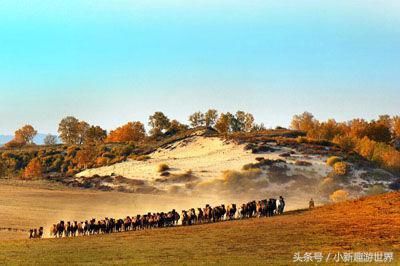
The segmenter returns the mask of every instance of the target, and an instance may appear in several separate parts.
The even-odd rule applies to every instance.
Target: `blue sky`
[[[395,1],[223,1],[177,1],[77,0],[63,1],[1,1],[0,9],[0,134],[10,134],[25,123],[31,123],[41,132],[56,132],[59,120],[66,115],[72,115],[92,123],[111,129],[128,121],[137,120],[146,121],[149,114],[159,110],[185,123],[190,112],[212,108],[233,112],[240,109],[254,113],[258,122],[264,122],[267,126],[288,125],[293,114],[308,110],[320,119],[335,118],[345,120],[355,117],[374,118],[380,114],[400,114],[400,4]]]

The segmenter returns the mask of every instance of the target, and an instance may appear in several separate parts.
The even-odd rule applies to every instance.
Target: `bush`
[[[304,161],[298,160],[300,161],[296,161],[295,164],[297,166],[312,166],[312,163],[305,161]]]
[[[308,141],[307,137],[304,137],[300,136],[298,137],[297,137],[296,141],[300,144],[304,143],[308,143]]]
[[[343,150],[347,152],[350,152],[354,150],[357,144],[357,139],[353,138],[355,137],[347,136],[336,136],[333,140],[334,143],[338,144],[341,148]]]
[[[96,166],[104,166],[108,164],[109,159],[105,157],[98,157],[96,160]]]
[[[346,201],[348,199],[349,195],[350,194],[346,191],[341,189],[339,190],[338,190],[331,194],[330,197],[331,201],[335,202],[339,202]]]
[[[150,159],[151,159],[151,157],[147,155],[132,155],[130,156],[129,157],[129,158],[137,161],[146,161]]]
[[[42,166],[38,158],[35,158],[31,160],[27,166],[24,171],[23,176],[26,179],[30,179],[37,178],[42,176]]]
[[[328,158],[326,162],[328,166],[329,166],[333,167],[335,163],[340,162],[343,160],[340,157],[336,156],[332,156]]]
[[[376,184],[371,187],[370,187],[366,193],[369,195],[375,195],[382,194],[386,192],[386,190],[384,186],[380,184]]]
[[[163,172],[169,170],[170,168],[167,164],[163,163],[159,165],[158,168],[158,172]]]
[[[251,163],[243,165],[242,170],[246,170],[245,171],[252,169],[256,169],[260,168],[259,164],[256,164]]]
[[[338,176],[343,176],[347,174],[349,169],[349,167],[347,163],[343,162],[336,162],[333,167],[334,169],[335,174],[340,175]]]
[[[116,157],[113,153],[109,152],[105,152],[100,156],[103,157],[111,159],[114,159]]]
[[[259,179],[263,172],[259,169],[251,169],[246,171],[237,171],[227,170],[223,172],[222,180],[222,184],[224,188],[230,191],[243,192],[247,192],[251,189],[257,189],[268,186],[268,182],[265,178],[263,179]]]
[[[13,140],[10,141],[3,145],[7,148],[13,149],[14,148],[20,148],[26,145],[26,143],[25,142],[13,139]]]

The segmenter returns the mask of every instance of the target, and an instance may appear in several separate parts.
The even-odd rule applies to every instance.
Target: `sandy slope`
[[[244,145],[239,145],[232,142],[225,142],[219,138],[215,137],[205,137],[195,136],[175,143],[167,148],[160,149],[150,155],[151,159],[145,162],[132,160],[110,166],[91,169],[82,172],[76,175],[79,177],[98,175],[103,176],[113,174],[135,179],[144,179],[150,181],[159,178],[158,165],[164,163],[171,167],[170,173],[183,173],[191,169],[195,175],[205,181],[221,178],[223,170],[233,170],[240,171],[245,164],[254,163],[257,157],[263,157],[269,159],[283,159],[278,155],[284,152],[290,151],[290,149],[281,147],[278,151],[270,153],[254,154],[249,151],[244,151]],[[316,171],[323,175],[329,170],[321,158],[310,158],[307,160],[312,162]]]
[[[145,162],[132,160],[110,166],[87,170],[80,173],[76,176],[92,176],[96,174],[102,176],[114,174],[123,176],[129,178],[151,180],[159,178],[158,165],[164,163],[171,167],[170,173],[182,173],[189,170],[193,171],[195,175],[205,180],[209,179],[218,178],[224,170],[240,170],[244,164],[254,162],[256,155],[248,151],[244,151],[242,145],[238,145],[231,143],[224,143],[221,139],[217,138],[192,137],[183,141],[177,142],[165,149],[158,150],[150,155],[151,159]],[[278,154],[272,154],[268,157],[278,157]]]

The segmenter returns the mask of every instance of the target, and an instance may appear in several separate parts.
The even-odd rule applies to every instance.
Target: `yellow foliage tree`
[[[37,132],[31,125],[26,125],[16,131],[15,132],[15,139],[16,141],[30,144],[33,143],[33,138],[36,136]]]
[[[392,124],[394,136],[395,138],[399,138],[400,140],[400,116],[396,116],[394,117],[393,118],[393,124]]]
[[[145,137],[145,130],[144,125],[140,122],[130,122],[114,130],[112,130],[106,139],[106,142],[125,142],[132,141],[137,142],[144,139]]]

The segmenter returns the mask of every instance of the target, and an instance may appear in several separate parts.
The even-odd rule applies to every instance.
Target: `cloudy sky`
[[[400,114],[400,4],[396,1],[247,1],[175,0],[131,1],[79,0],[60,1],[54,0],[13,1],[0,2],[0,134],[9,134],[26,123],[31,123],[41,132],[56,133],[59,120],[66,115],[71,115],[108,129],[133,120],[146,121],[149,114],[159,110],[186,123],[188,113],[213,107],[222,111],[235,111],[239,109],[254,113],[258,122],[263,122],[270,127],[278,125],[287,126],[293,114],[308,110],[320,119],[335,118],[340,121],[355,117],[374,118],[380,114]]]

